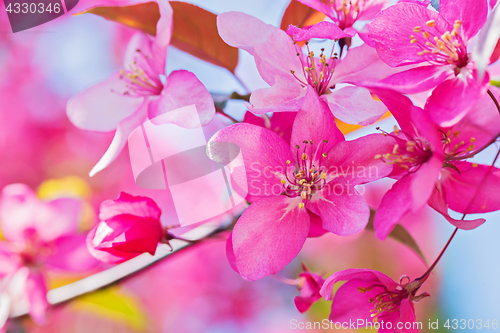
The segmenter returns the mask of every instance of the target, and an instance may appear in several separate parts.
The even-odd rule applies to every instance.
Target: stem
[[[239,123],[239,121],[234,118],[223,111],[222,109],[216,108],[216,112],[226,117],[235,123]]]
[[[245,89],[247,93],[250,93],[251,92],[251,88],[250,90],[249,88],[237,75],[233,73],[233,75],[240,85]]]
[[[445,160],[461,160],[473,157],[484,150],[492,144],[500,137],[500,132],[498,135],[494,137],[491,141],[481,148],[471,153],[459,156],[450,157]],[[499,113],[500,113],[500,105],[498,101],[491,91],[488,89],[487,93],[491,98],[495,105]]]
[[[438,263],[446,250],[458,231],[458,226],[454,231],[453,233],[437,258],[434,262],[429,268],[423,275],[423,276],[418,279],[419,280],[420,280],[422,284],[429,276],[432,271]],[[466,214],[464,214],[462,218],[462,220],[465,218]]]
[[[270,277],[279,282],[290,285],[294,286],[298,286],[299,285],[299,281],[297,280],[287,278],[276,275],[270,275]]]

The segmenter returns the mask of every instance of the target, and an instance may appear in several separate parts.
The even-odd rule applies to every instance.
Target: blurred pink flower
[[[271,87],[255,90],[249,99],[253,107],[249,111],[260,114],[270,112],[297,111],[302,107],[308,86],[312,88],[316,96],[327,102],[333,115],[346,123],[368,125],[380,118],[387,110],[381,103],[373,99],[368,90],[362,87],[348,86],[334,90],[336,84],[344,83],[355,84],[362,81],[377,81],[404,69],[394,69],[382,62],[374,48],[367,45],[349,49],[347,56],[340,61],[333,53],[333,45],[331,54],[321,53],[318,58],[309,48],[307,54],[303,54],[302,49],[294,42],[314,38],[336,39],[348,36],[332,22],[322,22],[305,29],[290,26],[287,32],[293,35],[293,39],[280,29],[265,23],[254,17],[240,12],[229,12],[218,15],[217,22],[220,36],[230,45],[246,51],[253,55],[260,75]]]
[[[353,186],[383,178],[391,172],[392,166],[382,164],[373,158],[377,152],[390,151],[394,140],[378,133],[346,142],[325,102],[316,98],[312,89],[308,87],[307,105],[298,112],[292,129],[291,147],[275,133],[262,127],[248,124],[236,124],[220,131],[212,137],[211,143],[230,142],[240,146],[246,168],[233,169],[233,180],[246,180],[251,197],[259,197],[240,217],[228,241],[228,259],[245,279],[254,280],[276,273],[297,256],[311,230],[311,223],[318,223],[318,227],[340,235],[351,235],[364,229],[368,221],[369,207]],[[317,214],[317,218],[311,218],[311,213]]]
[[[157,24],[157,33],[154,40],[142,33],[137,33],[132,37],[126,52],[123,69],[106,80],[91,87],[69,100],[67,106],[67,114],[72,123],[79,128],[91,131],[107,132],[116,130],[112,143],[102,158],[90,172],[91,176],[107,167],[118,155],[124,147],[131,132],[142,124],[147,117],[151,119],[182,107],[195,104],[200,120],[194,121],[178,113],[172,112],[168,118],[163,116],[161,120],[187,128],[191,128],[197,124],[205,125],[211,121],[215,113],[215,108],[210,94],[204,86],[193,73],[183,70],[173,71],[164,81],[167,50],[170,43],[172,31],[172,9],[168,1],[160,1],[159,5],[161,16]]]
[[[104,201],[101,205],[99,217],[101,221],[89,233],[87,239],[87,245],[90,252],[94,257],[104,262],[116,264],[135,257],[143,253],[147,252],[154,256],[158,243],[163,239],[163,230],[160,221],[161,212],[155,202],[149,198],[145,197],[135,197],[123,192],[122,192],[117,200],[112,200]]]
[[[414,333],[418,332],[418,328],[414,328],[416,320],[415,311],[413,303],[431,295],[424,293],[417,296],[416,293],[421,284],[418,280],[412,282],[405,276],[397,283],[383,273],[369,269],[348,269],[334,274],[327,279],[319,293],[328,301],[333,299],[330,317],[333,322],[345,322],[363,320],[365,324],[373,320],[383,326],[379,331],[386,332],[395,332]],[[334,297],[332,297],[334,284],[341,281],[348,281],[337,290]],[[404,284],[403,280],[408,280]]]
[[[381,84],[403,93],[417,93],[434,88],[426,106],[432,120],[441,126],[446,127],[454,125],[470,111],[480,97],[486,93],[489,85],[489,75],[479,75],[474,62],[467,49],[468,41],[474,37],[486,21],[488,6],[486,0],[471,1],[467,0],[441,0],[438,13],[416,3],[401,2],[390,7],[380,13],[369,26],[370,36],[381,59],[389,65],[394,67],[412,64],[419,64],[419,66],[393,75],[381,81]]]
[[[7,299],[7,304],[23,300],[28,300],[30,307],[29,313],[36,322],[43,322],[48,305],[46,294],[47,289],[43,273],[44,269],[54,269],[67,272],[83,272],[94,268],[98,262],[88,254],[85,244],[85,235],[77,234],[78,219],[82,207],[80,200],[69,198],[61,198],[46,202],[39,200],[31,189],[23,184],[13,184],[3,188],[0,204],[0,224],[3,235],[7,242],[0,242],[0,274],[1,280],[0,297]],[[3,312],[0,317],[7,319],[4,315],[5,311],[9,312],[10,306],[0,307]]]
[[[325,281],[325,279],[320,275],[311,272],[306,269],[299,276],[299,285],[300,295],[294,298],[294,303],[299,312],[303,313],[307,311],[311,307],[313,303],[317,301],[321,298],[320,291]]]

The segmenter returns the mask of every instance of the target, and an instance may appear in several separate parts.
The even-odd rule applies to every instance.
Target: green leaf
[[[500,87],[500,81],[492,80],[490,81],[490,85],[497,86],[495,87]]]
[[[423,253],[420,248],[416,242],[410,234],[404,227],[399,224],[397,224],[394,228],[392,232],[387,236],[393,239],[406,246],[416,253],[428,267],[427,261]],[[366,227],[366,230],[374,231],[374,227],[373,223],[375,214],[375,210],[370,209],[370,217],[369,222]]]

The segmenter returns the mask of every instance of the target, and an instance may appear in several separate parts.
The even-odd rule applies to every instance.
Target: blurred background
[[[122,67],[124,49],[133,31],[120,25],[90,14],[77,16],[67,15],[41,26],[12,35],[2,4],[0,34],[0,189],[11,183],[24,183],[35,189],[41,198],[51,198],[69,195],[84,199],[87,207],[81,218],[81,232],[89,230],[96,221],[99,204],[104,200],[117,198],[120,191],[153,197],[163,210],[162,221],[165,225],[177,225],[176,217],[171,208],[171,198],[159,192],[144,190],[135,185],[126,148],[112,165],[92,178],[87,174],[105,151],[114,133],[95,133],[79,130],[68,121],[65,110],[66,100],[84,89],[104,79]],[[296,309],[292,300],[298,293],[297,289],[268,278],[253,282],[245,281],[230,268],[225,257],[225,240],[212,240],[203,244],[192,247],[115,286],[85,296],[50,310],[46,325],[39,326],[26,317],[13,324],[12,330],[40,332],[291,332],[290,321],[319,321],[328,317],[330,304],[321,300],[302,316]],[[496,285],[500,275],[499,213],[487,215],[487,223],[476,230],[459,232],[432,276],[421,290],[432,295],[416,305],[417,320],[422,322],[426,333],[428,320],[465,319],[500,320],[500,288]],[[350,237],[340,237],[328,234],[316,239],[309,239],[299,257],[279,274],[288,278],[296,278],[301,271],[300,265],[303,261],[312,272],[325,272],[325,276],[346,268],[372,268],[385,273],[397,281],[402,274],[415,278],[425,273],[426,267],[415,253],[391,238],[381,243],[370,230]],[[181,68],[193,71],[212,93],[248,93],[229,71],[212,65],[171,47],[167,58],[167,73]],[[453,226],[427,208],[402,222],[420,246],[429,263],[433,261],[453,231]],[[217,14],[226,11],[243,11],[278,27],[288,0],[265,1],[199,0],[190,2]],[[253,58],[245,52],[240,52],[240,61],[236,74],[251,90],[266,86],[256,70]],[[375,208],[392,181],[383,181],[366,187],[366,199]],[[50,289],[84,277],[47,271]],[[246,109],[242,102],[230,100],[226,109],[227,113],[241,120]],[[485,152],[478,161],[491,164],[495,152],[494,147]],[[376,125],[390,131],[394,123],[389,117]],[[347,134],[349,139],[374,131],[373,127]],[[82,1],[75,10],[86,7]]]

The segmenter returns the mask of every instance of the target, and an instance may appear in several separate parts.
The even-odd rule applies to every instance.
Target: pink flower
[[[393,168],[373,158],[377,152],[391,150],[393,140],[377,133],[349,142],[345,141],[325,103],[316,98],[312,89],[308,88],[305,107],[297,113],[292,132],[290,146],[275,133],[262,127],[243,123],[233,125],[218,132],[209,142],[210,155],[217,155],[217,142],[230,142],[240,146],[245,166],[232,169],[232,179],[240,188],[248,187],[248,193],[256,199],[238,220],[228,241],[228,257],[233,266],[245,279],[254,280],[276,273],[296,257],[312,230],[323,229],[339,235],[351,235],[364,229],[368,221],[369,209],[361,195],[355,190],[354,186],[384,177],[390,173]]]
[[[348,269],[334,274],[327,279],[320,291],[321,295],[328,301],[333,299],[330,318],[334,322],[345,322],[363,320],[363,327],[367,325],[379,323],[381,332],[395,332],[414,333],[418,332],[415,313],[414,304],[424,298],[430,296],[428,293],[416,294],[421,284],[418,280],[411,282],[407,276],[402,277],[398,283],[382,273],[371,269]],[[334,284],[341,281],[347,281],[337,291],[332,298]]]
[[[163,121],[175,124],[187,128],[192,128],[200,124],[205,125],[210,122],[215,113],[215,108],[210,94],[204,86],[193,73],[183,70],[173,71],[164,82],[166,56],[172,32],[172,9],[168,1],[160,1],[159,5],[161,16],[157,24],[157,33],[154,40],[145,34],[139,33],[133,36],[129,44],[125,57],[123,69],[106,80],[91,87],[71,99],[67,105],[67,114],[72,123],[79,128],[92,131],[107,132],[117,130],[110,146],[102,158],[90,172],[91,176],[107,167],[118,155],[126,144],[129,134],[144,122],[147,117],[152,119],[159,115],[190,105],[195,104],[200,120],[189,119],[178,113],[172,112],[168,118],[162,118]]]
[[[468,41],[473,38],[486,21],[488,6],[486,0],[471,1],[467,0],[441,0],[439,13],[414,3],[402,2],[388,8],[380,13],[369,26],[370,36],[381,59],[389,65],[394,67],[412,64],[420,64],[416,67],[393,75],[381,81],[381,84],[403,93],[416,93],[435,88],[426,106],[433,121],[445,128],[454,125],[470,111],[479,98],[485,94],[489,85],[489,75],[480,76],[467,48]]]
[[[266,115],[257,116],[252,113],[248,111],[245,114],[243,122],[259,126],[264,127],[273,131],[281,137],[289,144],[290,142],[293,123],[295,119],[297,112],[278,112],[269,117]]]
[[[68,198],[61,198],[46,202],[39,200],[31,189],[23,184],[13,184],[7,186],[3,189],[0,203],[0,219],[2,234],[7,242],[0,242],[0,275],[1,281],[0,298],[6,299],[8,304],[19,301],[26,300],[30,303],[30,314],[34,320],[40,323],[44,321],[46,311],[49,305],[46,298],[47,289],[44,276],[44,269],[54,269],[66,272],[83,272],[94,268],[98,262],[88,254],[85,244],[85,235],[77,235],[78,219],[82,206],[79,200]],[[2,311],[10,311],[10,306],[2,307]],[[5,318],[4,313],[0,313],[0,318]],[[0,322],[1,327],[5,322]]]
[[[112,200],[104,201],[101,205],[99,217],[101,221],[90,231],[87,237],[87,245],[90,252],[94,257],[104,262],[116,264],[135,257],[143,253],[147,252],[154,256],[158,243],[163,239],[163,230],[160,220],[161,211],[152,199],[145,197],[135,197],[123,192],[122,192],[117,200]]]
[[[333,52],[322,52],[315,55],[310,49],[305,55],[295,41],[301,41],[313,38],[337,39],[349,36],[331,22],[321,22],[309,28],[301,29],[291,26],[287,29],[287,33],[252,16],[238,12],[228,12],[219,15],[217,21],[219,32],[224,41],[230,45],[244,50],[253,55],[260,75],[271,87],[254,91],[250,98],[251,112],[260,114],[270,112],[297,111],[302,107],[308,86],[312,88],[315,94],[327,103],[333,115],[346,123],[368,125],[379,119],[387,110],[380,102],[374,100],[366,88],[351,86],[335,89],[336,84],[345,83],[354,84],[361,81],[377,81],[401,70],[391,68],[382,62],[374,49],[366,45],[350,49],[344,59],[339,60]],[[293,39],[286,34],[292,34]]]
[[[329,18],[346,33],[352,36],[354,36],[357,32],[364,42],[370,43],[367,35],[367,31],[359,30],[353,27],[355,22],[360,21],[372,20],[381,10],[389,4],[390,0],[354,0],[350,1],[338,0],[329,1],[326,3],[320,0],[297,0],[300,2],[324,14]]]
[[[472,110],[456,125],[449,127],[440,127],[433,124],[427,112],[413,105],[407,97],[395,92],[379,90],[373,90],[391,111],[402,129],[395,127],[394,132],[387,135],[395,138],[397,142],[390,153],[380,155],[376,157],[395,167],[391,177],[399,179],[385,195],[375,215],[374,226],[378,237],[383,240],[404,215],[414,213],[427,203],[445,216],[449,222],[461,229],[472,229],[482,224],[485,219],[479,219],[471,221],[455,220],[447,214],[448,207],[458,212],[466,214],[491,212],[500,209],[500,201],[495,194],[500,188],[500,170],[494,167],[467,162],[466,159],[473,156],[492,141],[498,134],[500,119],[494,103],[487,95],[483,96]],[[491,86],[494,95],[500,98],[500,90]]]
[[[320,275],[311,272],[304,268],[304,272],[299,275],[299,285],[300,295],[294,298],[294,303],[299,312],[303,313],[309,310],[313,303],[317,302],[321,298],[320,291],[325,281],[325,279]]]

